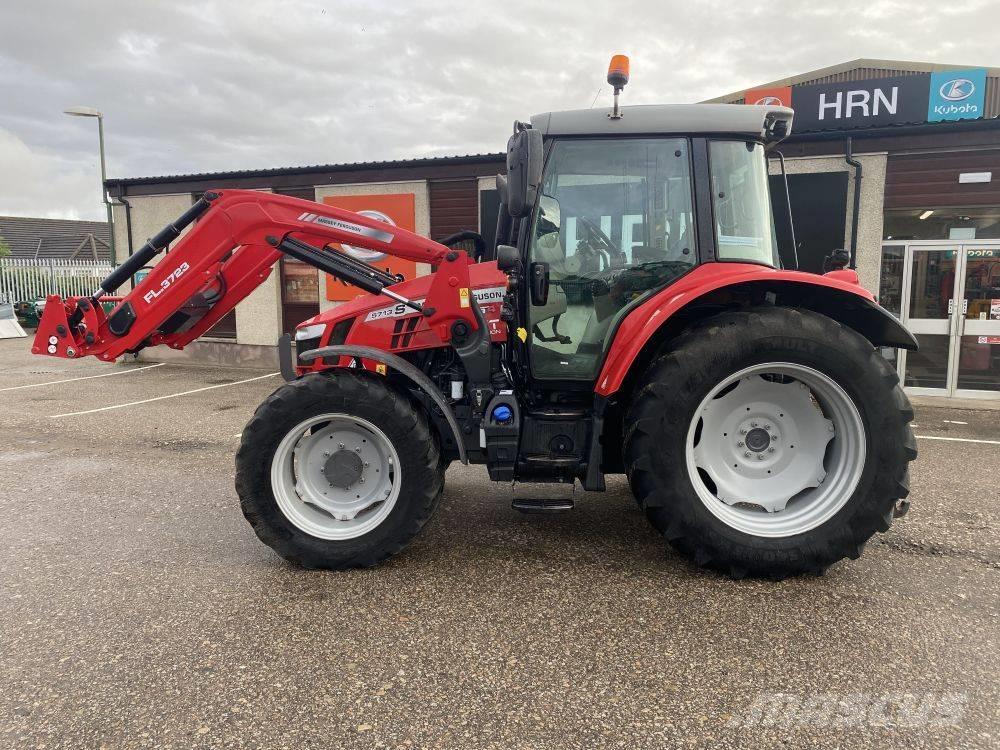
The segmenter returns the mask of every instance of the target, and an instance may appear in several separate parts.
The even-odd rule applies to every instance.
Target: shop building
[[[820,273],[825,257],[838,248],[850,249],[863,283],[916,334],[922,348],[917,352],[884,352],[898,367],[907,389],[916,394],[1000,399],[1000,70],[894,61],[859,60],[730,93],[711,101],[735,103],[782,103],[796,109],[794,133],[780,146],[789,188],[786,198],[778,155],[771,162],[774,217],[784,265]],[[503,153],[455,157],[111,180],[106,185],[116,200],[114,222],[119,261],[188,207],[204,190],[232,188],[266,190],[358,210],[437,239],[470,227],[488,236],[494,231],[498,204],[493,177],[505,167]],[[148,356],[268,365],[276,362],[275,340],[303,319],[352,297],[355,292],[295,261],[287,260],[204,339],[182,352],[150,352]],[[399,260],[374,259],[408,275],[430,270],[420,266],[395,268]],[[794,220],[794,243],[788,218],[789,206]]]
[[[730,93],[711,101],[734,103],[781,103],[796,109],[792,136],[781,144],[789,188],[786,202],[779,159],[771,159],[773,211],[784,264],[821,272],[824,257],[837,247],[853,249],[861,281],[915,334],[921,346],[918,352],[884,352],[894,361],[908,391],[916,395],[1000,399],[1000,118],[1000,69],[878,60],[859,60]],[[789,203],[794,221],[795,249],[787,221]]]

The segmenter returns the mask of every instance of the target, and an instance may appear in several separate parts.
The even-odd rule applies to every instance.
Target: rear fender
[[[711,263],[700,266],[630,312],[620,324],[607,351],[595,389],[598,395],[607,397],[627,388],[629,382],[673,338],[684,332],[693,322],[726,309],[753,304],[771,304],[809,309],[827,316],[859,332],[875,346],[883,346],[916,349],[918,344],[912,334],[889,312],[877,304],[871,293],[839,272],[825,276],[742,264]]]

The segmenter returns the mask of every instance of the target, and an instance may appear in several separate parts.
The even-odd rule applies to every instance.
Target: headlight
[[[295,338],[296,342],[311,339],[317,339],[321,337],[327,326],[325,323],[319,323],[298,328],[295,332]]]

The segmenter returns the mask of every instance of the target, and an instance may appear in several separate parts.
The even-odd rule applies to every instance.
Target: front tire
[[[260,539],[286,559],[307,568],[340,569],[371,566],[402,550],[422,528],[435,510],[444,482],[437,442],[424,416],[405,394],[391,387],[382,376],[340,368],[330,373],[311,374],[282,386],[263,402],[245,428],[236,458],[236,487],[244,514]]]
[[[649,367],[627,414],[624,446],[627,474],[640,507],[674,547],[700,565],[741,577],[748,574],[778,578],[805,573],[819,573],[844,557],[857,558],[874,532],[889,530],[897,500],[908,495],[908,464],[917,454],[909,424],[913,412],[894,371],[864,337],[823,315],[804,310],[764,307],[718,315],[694,327]]]

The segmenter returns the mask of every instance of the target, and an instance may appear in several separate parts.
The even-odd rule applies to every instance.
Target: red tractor
[[[49,298],[32,349],[37,354],[110,360],[155,344],[181,348],[205,332],[264,280],[283,254],[301,260],[368,293],[306,321],[279,343],[286,382],[267,398],[246,426],[237,455],[236,485],[244,513],[260,538],[286,558],[307,567],[336,569],[373,565],[403,549],[434,513],[450,462],[484,464],[494,482],[578,482],[589,491],[605,490],[605,474],[626,474],[641,510],[673,546],[698,564],[738,576],[818,573],[844,557],[858,558],[866,541],[907,509],[908,463],[916,457],[909,403],[878,347],[916,348],[915,339],[862,288],[842,258],[824,275],[781,269],[771,215],[766,155],[791,129],[792,111],[783,107],[728,105],[617,106],[618,73],[615,108],[544,113],[516,126],[508,148],[495,247],[469,231],[438,242],[351,212],[290,197],[240,190],[210,191],[111,274],[92,297]],[[342,244],[434,265],[433,274],[405,280],[350,255]],[[99,303],[180,236],[169,253],[107,314]],[[571,503],[517,500],[519,510],[558,510]],[[456,245],[475,243],[474,257]]]

